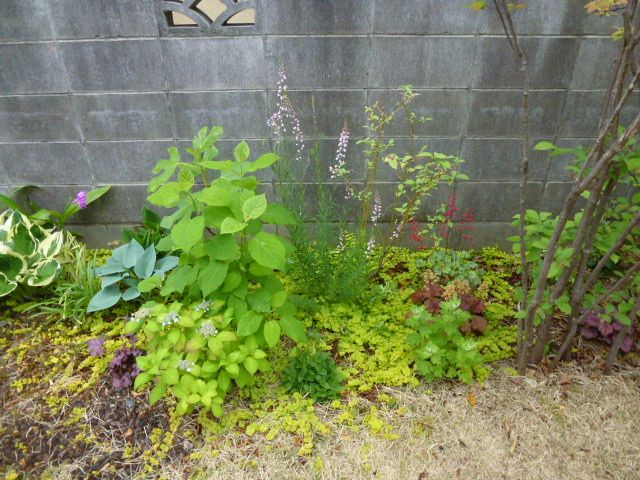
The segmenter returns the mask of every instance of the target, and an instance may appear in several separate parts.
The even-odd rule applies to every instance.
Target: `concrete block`
[[[370,33],[371,12],[372,2],[368,0],[343,0],[339,2],[319,2],[315,0],[273,0],[267,4],[263,5],[261,20],[265,33],[270,34],[364,34]]]
[[[289,97],[293,104],[300,121],[302,133],[309,138],[320,136],[335,138],[339,137],[344,121],[347,121],[352,136],[361,136],[365,134],[365,128],[366,118],[364,110],[366,105],[366,90],[343,90],[339,91],[317,90],[315,91],[289,91]],[[277,110],[277,99],[276,92],[271,92],[269,99],[269,116]],[[315,120],[314,117],[314,103],[315,105]]]
[[[456,187],[457,202],[459,207],[464,210],[469,209],[475,213],[477,222],[510,222],[519,209],[519,183],[513,182],[502,182],[498,183],[490,182],[460,182]],[[538,182],[529,182],[526,189],[526,209],[539,209],[542,183]]]
[[[465,88],[471,86],[471,76],[469,72],[469,67],[473,61],[474,39],[463,37],[376,37],[372,39],[371,52],[370,83],[372,87],[378,88],[383,87],[396,88],[404,84],[410,84],[417,88],[428,87]]]
[[[0,70],[2,74],[0,78],[0,93],[6,94],[29,93],[57,93],[69,91],[69,86],[63,66],[60,60],[56,46],[52,43],[39,43],[37,44],[0,44]]]
[[[537,0],[533,2],[521,2],[526,4],[526,8],[514,10],[512,16],[516,30],[519,34],[534,35],[577,35],[581,33],[583,20],[587,16],[584,7],[584,2],[572,0],[561,1],[555,0]],[[504,34],[504,29],[493,4],[487,10],[478,13],[479,17],[479,32],[483,34]]]
[[[522,139],[472,138],[463,139],[461,156],[465,161],[460,170],[469,176],[471,181],[513,181],[518,182],[521,178],[521,171],[523,147]],[[529,161],[529,179],[535,181],[541,181],[545,179],[549,163],[549,156],[544,152],[533,151],[533,147],[541,139],[534,139],[530,142]]]
[[[88,1],[62,0],[49,1],[52,20],[58,38],[63,39],[107,38],[116,37],[151,37],[159,35],[153,0],[96,0]]]
[[[146,185],[130,184],[128,185],[114,185],[108,193],[72,218],[72,223],[77,224],[127,224],[138,223],[142,220],[140,214],[143,205],[147,197]],[[65,194],[70,198],[74,198],[75,192],[79,189],[64,190],[60,188],[53,191],[63,190],[55,194],[62,196]]]
[[[134,182],[141,183],[148,182],[153,176],[152,171],[158,160],[169,157],[166,149],[172,145],[172,141],[130,141],[126,142],[86,142],[85,147],[94,172],[96,182],[109,184],[114,183],[125,183]]]
[[[262,138],[268,136],[268,131],[266,123],[268,117],[267,108],[266,91],[236,92],[173,93],[170,100],[174,117],[178,128],[178,136],[182,139],[192,139],[202,127],[218,125],[224,128],[226,138]]]
[[[562,116],[562,122],[559,135],[569,137],[591,137],[596,135],[600,116],[605,96],[605,91],[573,91],[568,92],[566,101]],[[640,111],[640,95],[635,94],[630,97],[622,111],[621,122],[624,125],[628,124]]]
[[[79,95],[74,96],[74,101],[85,140],[135,140],[168,139],[173,137],[169,111],[165,95],[158,93],[148,94]]]
[[[2,8],[3,19],[0,23],[0,40],[20,41],[31,40],[44,40],[53,38],[52,24],[49,18],[48,9],[46,0],[3,0],[3,10]]]
[[[71,225],[70,230],[91,248],[111,248],[115,245],[122,245],[122,230],[125,228],[132,228],[140,223],[135,224],[112,224],[102,225],[98,224],[84,225]]]
[[[438,0],[375,0],[373,33],[392,34],[472,34],[476,32],[478,19],[483,15],[464,7],[464,1]]]
[[[600,35],[609,36],[615,32],[618,28],[623,26],[622,15],[615,15],[603,16],[591,14],[583,15],[582,32],[585,35]]]
[[[564,203],[572,187],[572,183],[564,182],[548,182],[545,186],[540,197],[538,209],[541,211],[549,211],[557,215],[561,210]],[[584,202],[580,201],[580,208],[584,207]]]
[[[560,182],[560,183],[572,181],[573,174],[567,171],[567,167],[575,161],[575,156],[571,154],[561,155],[562,156],[549,157],[549,169],[547,173],[547,181],[552,182]],[[558,139],[556,143],[558,146],[566,148],[577,148],[581,146],[585,148],[591,148],[595,140],[592,138],[567,138],[565,139]]]
[[[279,64],[283,64],[287,72],[289,89],[303,89],[310,88],[317,89],[352,88],[356,85],[366,85],[368,72],[368,51],[369,39],[362,37],[267,37],[267,60],[269,73],[268,84],[270,88],[275,89],[278,76],[277,72]]]
[[[615,42],[610,38],[581,38],[578,56],[576,60],[571,85],[571,90],[592,89],[607,89],[611,80],[616,61],[617,56],[620,46],[620,42]]]
[[[60,51],[67,68],[72,88],[74,92],[127,91],[135,91],[158,90],[164,89],[165,85],[163,73],[165,66],[162,64],[158,40],[126,40],[124,41],[105,41],[67,42],[59,44]]]
[[[74,121],[73,108],[69,97],[61,95],[35,95],[33,96],[0,97],[0,141],[8,142],[19,141],[33,142],[44,141],[78,141],[79,137]]]
[[[179,39],[164,39],[160,41],[163,51],[164,65],[170,89],[181,90],[247,89],[256,89],[265,88],[265,69],[264,64],[263,41],[258,37],[241,37],[237,38]]]
[[[531,88],[558,89],[567,88],[571,81],[575,60],[578,53],[579,40],[574,38],[525,37],[521,39],[523,49],[527,58]],[[480,39],[477,48],[476,59],[477,77],[473,85],[478,88],[522,88],[522,77],[519,60],[505,38],[488,37]]]
[[[468,116],[469,92],[462,90],[427,90],[423,91],[415,90],[419,95],[411,104],[411,109],[419,116],[425,116],[433,119],[416,127],[416,135],[421,137],[436,136],[459,136],[464,132]],[[380,101],[385,107],[387,112],[392,111],[394,105],[402,98],[400,92],[392,90],[372,90],[369,97],[370,104]],[[385,129],[388,136],[408,136],[409,132],[402,112],[398,112],[393,123]]]
[[[503,137],[516,137],[521,135],[523,114],[522,103],[522,93],[518,91],[474,91],[472,99],[468,132],[470,136]],[[533,91],[530,96],[530,119],[532,135],[546,137],[554,135],[557,129],[564,96],[565,92],[555,91]]]
[[[35,184],[79,184],[92,182],[92,170],[87,162],[81,143],[21,143],[19,144],[0,144],[0,163],[4,170],[5,180],[12,185]]]

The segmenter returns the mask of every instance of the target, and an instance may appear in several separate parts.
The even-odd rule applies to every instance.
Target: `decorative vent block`
[[[226,34],[254,33],[256,29],[256,0],[160,0],[160,34],[166,36],[208,36]]]

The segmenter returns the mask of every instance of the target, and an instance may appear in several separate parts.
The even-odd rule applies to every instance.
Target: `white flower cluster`
[[[382,207],[381,198],[379,194],[375,194],[374,199],[371,216],[371,222],[375,225],[380,218],[381,218],[382,214]]]
[[[207,323],[203,323],[199,330],[202,335],[206,338],[217,335],[219,332],[215,326],[210,322],[205,322]]]
[[[188,360],[182,360],[179,364],[179,369],[184,370],[191,373],[194,363]]]
[[[193,309],[196,311],[205,311],[205,312],[209,310],[211,306],[211,302],[204,300]]]
[[[141,321],[148,317],[151,313],[151,309],[147,308],[142,308],[132,314],[130,318],[130,320],[135,321]]]
[[[178,322],[180,318],[179,314],[175,312],[168,312],[164,317],[162,324],[163,327],[168,325],[173,324]]]
[[[350,134],[349,128],[347,123],[345,120],[339,138],[334,165],[329,167],[331,178],[333,179],[341,177],[345,177],[348,172],[346,168],[346,155]]]
[[[304,148],[304,138],[301,131],[299,118],[287,94],[288,88],[286,83],[287,77],[283,66],[280,66],[278,70],[277,95],[277,102],[276,111],[271,115],[267,121],[267,125],[274,130],[274,132],[278,137],[282,137],[288,133],[287,124],[290,125],[290,133],[294,136],[296,144],[296,161],[301,161]]]

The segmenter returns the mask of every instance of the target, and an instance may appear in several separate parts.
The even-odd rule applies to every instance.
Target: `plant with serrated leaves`
[[[446,249],[437,249],[432,252],[428,258],[424,260],[420,259],[419,266],[430,270],[436,274],[443,285],[453,280],[467,280],[471,286],[478,287],[484,274],[484,270],[475,262],[471,258],[471,253],[467,251],[458,251]]]
[[[329,353],[325,352],[317,352],[313,353],[305,351],[300,351],[292,358],[283,372],[283,384],[286,389],[290,391],[296,391],[308,396],[319,402],[338,398],[343,388],[343,383],[344,377],[338,370],[335,362]]]
[[[125,333],[144,332],[146,340],[146,355],[137,357],[137,364],[141,371],[135,382],[135,388],[139,390],[150,382],[155,383],[149,397],[152,405],[169,393],[177,399],[177,413],[181,415],[192,412],[196,407],[202,407],[212,412],[217,417],[222,416],[222,404],[233,383],[240,387],[253,385],[255,374],[259,371],[266,371],[271,368],[264,350],[260,349],[260,344],[274,345],[277,341],[275,323],[268,323],[262,331],[249,334],[238,332],[234,320],[234,308],[228,306],[222,299],[184,306],[178,302],[167,305],[148,302],[133,315],[125,327]]]
[[[162,283],[165,274],[178,264],[178,256],[166,256],[158,258],[156,247],[152,245],[145,249],[135,240],[131,240],[129,243],[115,249],[106,264],[94,270],[94,275],[101,278],[101,289],[91,300],[87,308],[87,313],[107,309],[117,304],[119,300],[131,301],[152,290]]]
[[[56,232],[46,229],[31,221],[24,215],[17,211],[9,210],[0,215],[0,296],[8,295],[20,286],[31,287],[39,287],[48,285],[52,283],[61,269],[59,261],[55,258],[62,248],[64,240],[62,232]]]
[[[288,252],[292,247],[285,239],[264,229],[269,224],[289,224],[294,221],[290,212],[279,204],[269,204],[264,193],[258,193],[259,182],[254,173],[269,167],[279,159],[273,152],[265,154],[250,162],[250,148],[244,140],[235,147],[233,160],[217,160],[218,150],[215,145],[223,132],[221,127],[201,129],[188,150],[192,157],[191,161],[183,161],[177,148],[169,148],[170,158],[159,162],[153,172],[158,175],[150,181],[148,201],[152,204],[176,210],[161,220],[161,227],[169,229],[171,233],[158,243],[159,251],[180,251],[180,263],[167,277],[160,287],[160,295],[190,301],[206,300],[220,302],[232,311],[234,325],[240,337],[255,335],[271,346],[278,341],[281,331],[296,341],[306,340],[304,326],[296,317],[296,308],[287,298],[287,294],[275,271],[286,270]],[[196,179],[205,187],[196,189]],[[177,171],[177,181],[169,181]]]
[[[470,320],[471,314],[460,309],[460,300],[455,298],[449,301],[440,303],[440,314],[432,314],[423,307],[416,307],[407,323],[415,332],[409,335],[407,341],[415,350],[415,368],[429,381],[445,378],[459,379],[467,384],[471,384],[475,377],[481,379],[486,378],[487,370],[483,365],[484,359],[477,349],[475,340],[464,336],[459,329]]]

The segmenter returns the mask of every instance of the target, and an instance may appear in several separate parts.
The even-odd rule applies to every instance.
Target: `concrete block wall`
[[[0,193],[26,183],[42,185],[35,199],[58,209],[80,189],[106,184],[114,185],[107,198],[75,218],[91,242],[101,244],[118,237],[120,227],[137,222],[152,168],[170,144],[185,146],[202,125],[223,125],[227,134],[221,150],[229,152],[238,140],[247,139],[255,152],[267,151],[274,141],[265,121],[274,109],[278,62],[286,67],[291,95],[301,114],[303,130],[311,141],[311,98],[315,96],[327,165],[332,161],[344,117],[349,121],[355,138],[365,136],[364,106],[378,100],[393,103],[398,85],[410,83],[420,95],[414,106],[418,113],[434,118],[419,130],[419,137],[435,149],[465,158],[464,170],[472,179],[455,187],[461,206],[477,212],[476,243],[500,242],[510,231],[509,223],[517,208],[522,108],[518,67],[495,16],[466,9],[467,0],[256,0],[256,26],[207,36],[167,34],[160,0],[2,0],[0,28]],[[583,0],[528,0],[526,9],[514,14],[529,61],[532,87],[531,116],[534,139],[586,145],[592,140],[616,45],[609,38],[615,19],[587,17]],[[533,153],[529,206],[553,211],[568,188],[562,159]],[[362,172],[365,161],[353,141],[348,156],[354,170]],[[394,184],[387,171],[380,186],[384,197],[390,196]],[[390,129],[402,145],[404,132]],[[640,106],[636,100],[628,114]]]

